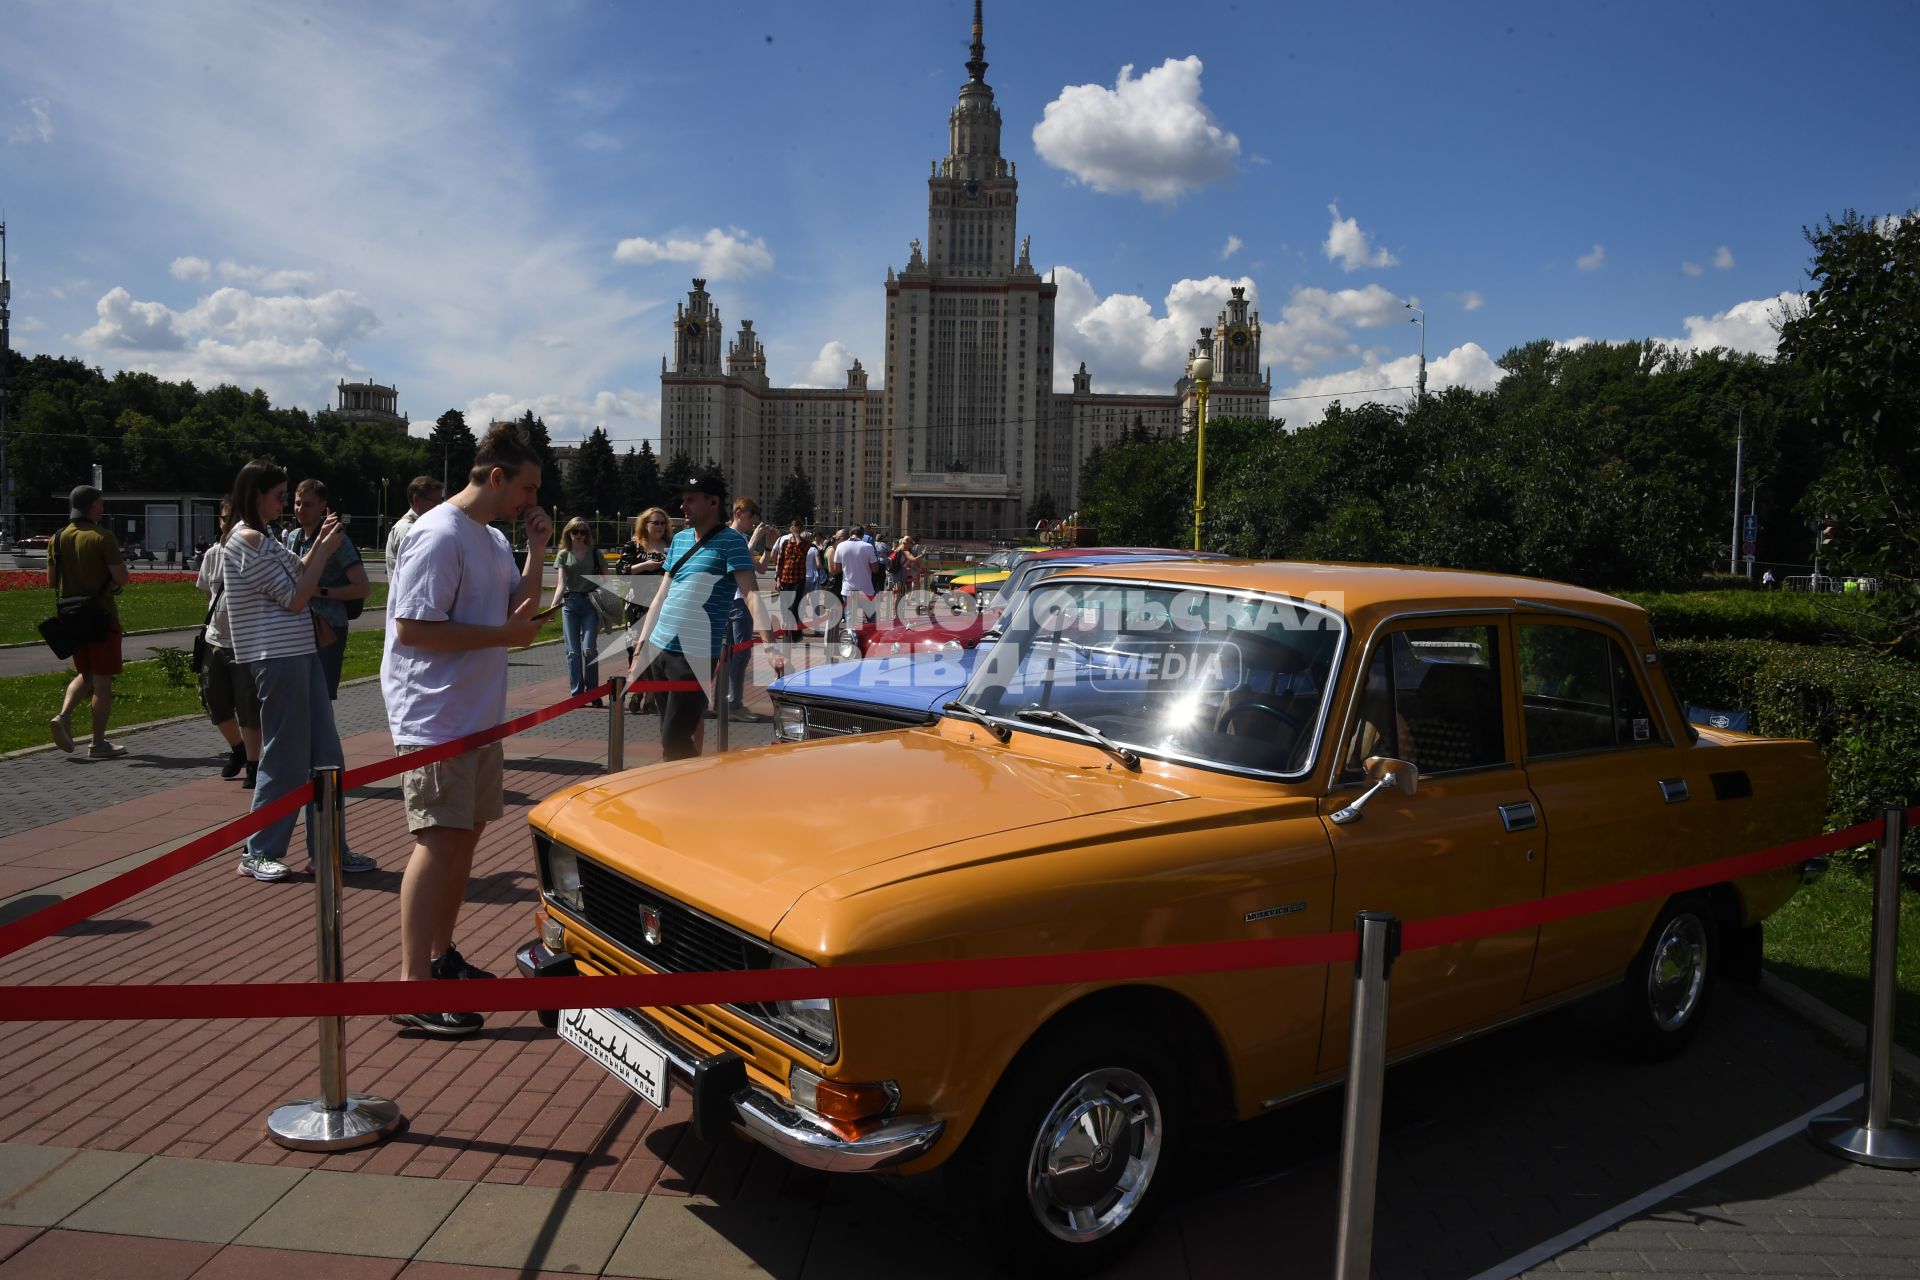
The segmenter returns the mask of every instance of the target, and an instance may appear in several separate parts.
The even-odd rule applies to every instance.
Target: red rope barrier
[[[536,983],[464,983],[458,995],[463,1008],[482,1013],[561,1008],[753,1003],[762,1001],[914,994],[1132,980],[1258,968],[1351,962],[1356,954],[1357,934],[1347,932],[1079,953],[803,969],[541,979]],[[211,984],[101,987],[39,986],[0,988],[0,1020],[76,1020],[367,1015],[409,1011],[421,1003],[418,983],[378,981],[353,983]],[[1406,925],[1402,943],[1408,951],[1504,932],[1768,871],[1877,838],[1884,828],[1880,820],[1696,867],[1530,902]]]

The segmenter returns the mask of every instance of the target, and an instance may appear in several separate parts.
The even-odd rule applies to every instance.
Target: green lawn
[[[131,584],[118,598],[123,630],[132,631],[197,627],[206,615],[208,600],[190,581]],[[38,624],[52,613],[54,594],[49,590],[17,589],[0,592],[0,644],[39,643]],[[384,604],[388,584],[375,581],[368,602],[369,608]],[[129,659],[137,652],[138,639],[128,641]]]
[[[1812,883],[1804,886],[1787,905],[1766,921],[1766,960],[1769,970],[1864,1024],[1869,1021],[1869,965],[1873,889],[1870,877],[1850,868],[1836,867]],[[1909,1050],[1920,1052],[1920,891],[1908,887],[1902,891],[1895,1040]]]
[[[126,669],[114,682],[114,703],[111,726],[124,726],[202,712],[193,675],[188,672],[186,685],[169,685],[158,660],[133,661],[148,654],[137,636],[125,641]],[[48,742],[47,719],[58,711],[63,689],[73,675],[70,668],[63,673],[47,673],[0,678],[0,753]],[[381,658],[383,634],[382,630],[351,630],[343,667],[343,681],[377,674]],[[542,625],[540,640],[559,639],[562,627],[557,617]],[[88,715],[83,705],[74,715],[75,737],[84,741]],[[208,727],[208,748],[210,753],[219,746],[218,736]]]

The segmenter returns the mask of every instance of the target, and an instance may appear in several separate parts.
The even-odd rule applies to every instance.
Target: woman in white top
[[[240,469],[230,497],[234,523],[221,551],[222,606],[235,661],[247,664],[259,698],[262,746],[252,808],[260,809],[308,782],[312,767],[343,766],[343,757],[307,605],[342,534],[336,518],[329,514],[304,559],[298,558],[269,533],[286,504],[287,476],[276,464],[256,459]],[[287,814],[247,839],[238,873],[271,882],[292,874],[284,861],[296,814]],[[310,868],[314,854],[317,810],[308,804],[306,827]],[[347,854],[344,871],[370,870],[373,860]]]

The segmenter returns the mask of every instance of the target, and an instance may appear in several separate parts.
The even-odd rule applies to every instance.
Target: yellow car
[[[935,576],[934,589],[939,592],[951,591],[969,595],[989,594],[1007,580],[1014,568],[1035,552],[1048,549],[1042,546],[1029,546],[998,551],[989,555],[977,565],[948,576]]]
[[[1196,561],[1071,569],[1055,577],[977,665],[965,692],[936,724],[654,766],[560,791],[531,814],[543,901],[520,968],[531,975],[747,970],[1064,953],[1346,932],[1363,908],[1417,921],[1515,904],[1752,851],[1817,833],[1825,807],[1825,766],[1812,744],[1690,727],[1665,677],[1642,609],[1593,591],[1508,576],[1371,566]],[[1042,1267],[1099,1265],[1128,1244],[1165,1193],[1169,1163],[1196,1130],[1258,1116],[1343,1080],[1352,971],[1343,964],[918,996],[563,1013],[561,1031],[660,1106],[668,1089],[691,1089],[696,1124],[710,1135],[733,1131],[818,1169],[916,1171],[949,1164],[1008,1254]],[[1692,1035],[1718,976],[1756,968],[1760,921],[1795,892],[1797,866],[1702,891],[1403,954],[1390,976],[1389,1054],[1402,1057],[1611,986],[1625,1038],[1654,1055],[1674,1051]],[[1386,771],[1418,771],[1409,793],[1363,788]]]

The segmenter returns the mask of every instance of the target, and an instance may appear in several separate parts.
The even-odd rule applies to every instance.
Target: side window
[[[1639,746],[1663,741],[1622,646],[1609,635],[1585,628],[1557,624],[1523,623],[1518,626],[1524,717],[1529,758]]]
[[[1487,626],[1423,628],[1393,633],[1377,645],[1368,669],[1342,775],[1343,781],[1359,781],[1364,775],[1364,760],[1371,756],[1386,756],[1411,761],[1424,776],[1506,763],[1497,629]]]

